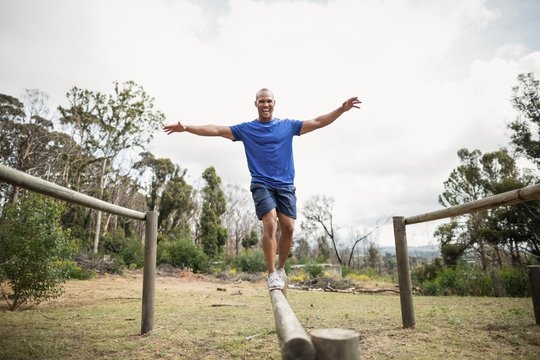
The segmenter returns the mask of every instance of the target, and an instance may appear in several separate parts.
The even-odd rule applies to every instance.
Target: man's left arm
[[[300,135],[302,135],[317,129],[321,128],[330,124],[333,122],[345,112],[346,112],[353,108],[360,108],[359,105],[362,102],[356,97],[352,97],[347,100],[338,108],[327,114],[319,116],[311,120],[307,120],[303,122],[302,127],[300,131]]]

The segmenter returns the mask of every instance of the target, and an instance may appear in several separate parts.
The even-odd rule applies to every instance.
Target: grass
[[[242,359],[281,359],[269,297],[263,283],[223,283],[193,278],[157,277],[156,285],[155,329],[150,334],[140,337],[142,276],[134,273],[121,276],[107,276],[85,281],[68,281],[63,297],[15,312],[6,311],[5,305],[0,305],[0,359]],[[414,297],[417,324],[415,329],[402,329],[399,295],[359,295],[289,290],[289,302],[306,330],[336,327],[356,330],[360,335],[360,351],[362,359],[429,359],[445,357],[452,359],[536,359],[540,351],[540,326],[535,325],[531,298]]]

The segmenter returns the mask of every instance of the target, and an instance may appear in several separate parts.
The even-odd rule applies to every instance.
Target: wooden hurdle
[[[282,357],[285,360],[293,359],[304,360],[333,360],[337,359],[344,360],[355,360],[359,359],[359,335],[355,332],[351,330],[337,329],[320,329],[312,331],[312,336],[308,335],[295,315],[282,291],[276,290],[271,290],[270,294],[275,320],[276,331],[278,336]]]

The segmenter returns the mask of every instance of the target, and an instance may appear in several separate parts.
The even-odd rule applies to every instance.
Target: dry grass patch
[[[106,276],[86,281],[68,281],[63,296],[38,306],[11,313],[0,307],[0,359],[280,359],[270,300],[264,283],[224,283],[201,277],[157,277],[156,285],[155,330],[148,335],[140,337],[142,276],[136,272],[120,276]],[[430,359],[442,357],[476,359],[536,359],[540,351],[540,326],[535,325],[531,299],[495,298],[426,297],[415,297],[416,329],[402,330],[399,297],[395,295],[380,295],[348,294],[289,290],[289,301],[306,330],[335,327],[352,329],[360,333],[360,352],[363,359]]]

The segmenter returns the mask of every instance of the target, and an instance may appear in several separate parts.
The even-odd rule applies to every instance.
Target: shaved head
[[[270,90],[266,88],[263,88],[258,91],[257,90],[256,97],[256,101],[259,98],[261,94],[265,93],[270,95],[273,100],[274,97],[273,92]]]

